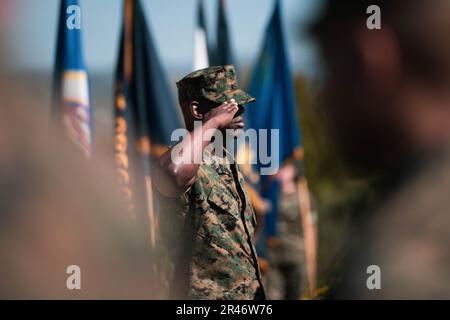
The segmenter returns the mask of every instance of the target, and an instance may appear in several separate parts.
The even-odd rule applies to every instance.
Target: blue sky
[[[11,69],[51,71],[53,65],[59,0],[15,0],[16,7],[15,14],[8,29],[10,60]],[[193,34],[197,0],[142,0],[144,5],[152,33],[162,62],[166,70],[173,76],[190,71],[193,59]],[[85,46],[85,59],[91,73],[108,73],[114,70],[118,49],[118,42],[121,20],[122,0],[81,0]],[[273,7],[274,0],[228,0],[228,17],[235,54],[240,65],[252,65],[259,52],[264,31]],[[321,11],[322,0],[282,0],[284,20],[292,67],[306,75],[314,74],[317,54],[313,42],[302,33],[302,28]],[[207,12],[207,24],[211,33],[215,35],[215,29],[217,10],[217,0],[205,0]]]

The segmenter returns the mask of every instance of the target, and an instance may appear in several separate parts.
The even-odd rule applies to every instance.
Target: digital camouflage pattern
[[[219,66],[211,67],[195,71],[186,76],[177,83],[179,98],[182,101],[188,101],[205,99],[206,100],[215,103],[222,104],[229,100],[234,99],[238,104],[242,105],[255,101],[255,99],[238,87],[235,69],[232,65],[227,65],[223,66]]]
[[[179,200],[179,208],[183,208],[183,214],[171,214],[176,220],[166,225],[167,231],[172,238],[173,251],[176,261],[171,298],[184,299],[230,300],[245,299],[256,299],[263,292],[256,253],[253,243],[253,237],[256,220],[254,212],[244,187],[244,179],[237,166],[226,161],[223,163],[219,162],[228,157],[220,158],[205,151],[203,161],[198,170],[195,183]],[[175,200],[166,198],[167,207],[161,207],[161,215],[169,214],[168,206],[174,206]],[[180,235],[175,232],[180,225],[185,226]]]

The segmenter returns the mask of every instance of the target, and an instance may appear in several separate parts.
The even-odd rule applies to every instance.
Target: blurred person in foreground
[[[224,149],[226,139],[233,139],[244,126],[242,114],[244,110],[243,105],[255,101],[248,94],[238,88],[234,66],[217,66],[196,71],[188,75],[177,83],[180,104],[189,133],[173,149],[178,148],[181,152],[167,151],[161,158],[154,171],[154,180],[161,213],[160,217],[162,230],[166,229],[170,237],[167,244],[175,259],[175,270],[171,289],[173,298],[220,300],[265,299],[256,253],[253,242],[256,219],[249,197],[244,187],[244,179],[232,155]],[[208,131],[223,134],[228,129],[227,135],[221,135],[223,143],[219,146],[220,150],[210,148],[213,137],[208,137]]]
[[[324,113],[337,147],[355,171],[379,178],[377,206],[370,208],[359,217],[340,284],[336,282],[329,296],[335,298],[450,298],[450,198],[447,193],[450,187],[450,47],[447,34],[450,29],[450,2],[446,0],[427,1],[421,0],[403,0],[346,2],[329,0],[326,4],[324,15],[312,29],[321,46],[325,63],[326,83]],[[381,8],[381,30],[370,30],[366,27],[367,7],[375,4]],[[368,285],[377,283],[370,280],[366,269],[371,265],[380,266],[380,289],[369,290]]]
[[[120,195],[112,161],[98,152],[93,159],[88,160],[62,132],[48,130],[48,114],[35,102],[40,100],[40,89],[16,81],[14,86],[5,91],[0,126],[0,253],[0,299],[154,299],[159,297],[152,272],[152,264],[145,248],[136,240],[136,230]],[[73,274],[68,267],[73,265],[80,266],[80,290],[69,290],[67,283],[73,285],[77,282],[68,278]],[[5,83],[0,76],[0,83]]]

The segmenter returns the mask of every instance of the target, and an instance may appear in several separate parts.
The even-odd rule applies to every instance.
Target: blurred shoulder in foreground
[[[9,94],[11,99],[6,99],[0,120],[0,213],[0,260],[2,264],[0,270],[0,298],[7,299],[108,299],[157,298],[157,293],[153,287],[151,263],[146,253],[135,236],[135,230],[118,190],[112,158],[98,152],[95,157],[89,160],[66,140],[63,133],[48,130],[48,114],[45,108],[36,104],[37,99],[33,95],[33,90],[20,91],[18,84]],[[68,276],[66,270],[72,264],[81,268],[81,290],[68,290],[66,283]]]

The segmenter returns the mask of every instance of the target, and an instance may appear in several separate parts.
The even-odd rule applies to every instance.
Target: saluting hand
[[[239,109],[238,105],[233,98],[232,100],[226,102],[218,107],[214,108],[205,114],[204,118],[205,122],[212,122],[217,129],[222,129],[230,125],[233,121],[235,115]]]

